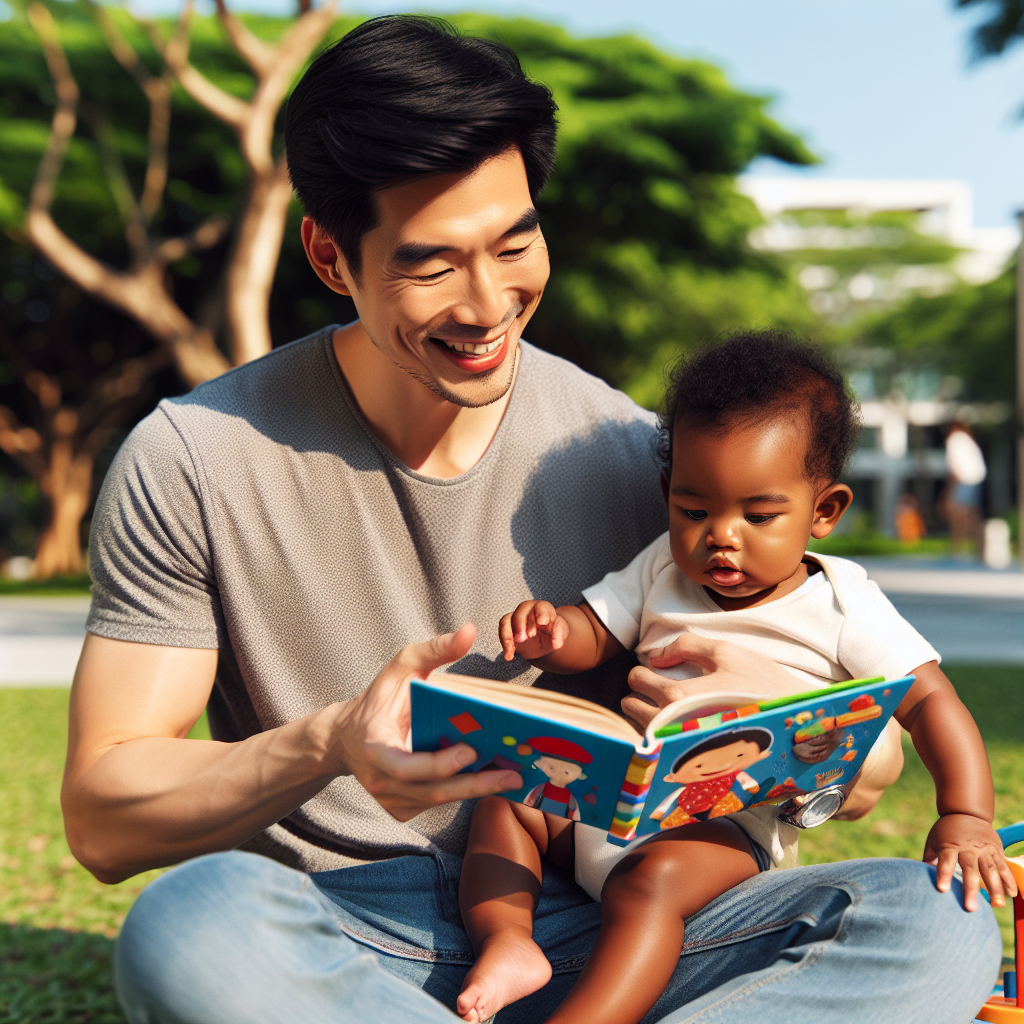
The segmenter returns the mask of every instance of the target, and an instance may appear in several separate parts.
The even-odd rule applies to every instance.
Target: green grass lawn
[[[137,894],[160,872],[150,872],[115,886],[102,886],[73,860],[63,834],[58,797],[66,734],[67,691],[54,689],[0,689],[0,1024],[124,1024],[110,984],[110,959],[114,937]],[[872,815],[860,822],[827,824],[802,836],[802,862],[810,863],[865,856],[919,857],[935,813],[931,779],[909,744],[906,768],[898,784],[890,789]],[[996,826],[1024,819],[1024,668],[947,668],[948,674],[978,722],[988,745],[996,788]],[[1005,942],[1010,947],[1010,908],[999,913]],[[192,734],[205,735],[205,721]]]

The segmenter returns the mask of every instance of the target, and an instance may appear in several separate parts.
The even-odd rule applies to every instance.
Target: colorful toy
[[[1024,1024],[1024,991],[1021,987],[1020,981],[1024,967],[1024,856],[1006,858],[1018,887],[1018,895],[1013,899],[1014,920],[1015,970],[1003,972],[1003,994],[993,994],[978,1012],[976,1020],[998,1024]],[[1024,821],[997,830],[1005,849],[1024,841]]]

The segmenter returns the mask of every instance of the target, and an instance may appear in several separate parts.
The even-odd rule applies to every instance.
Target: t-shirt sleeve
[[[92,601],[85,629],[99,636],[126,641],[179,647],[219,649],[223,635],[222,617],[212,564],[198,475],[187,447],[165,410],[160,406],[133,430],[117,455],[102,486],[93,517],[90,538],[90,570],[93,582]]]
[[[848,598],[845,620],[840,632],[837,653],[839,662],[855,679],[883,675],[888,679],[900,678],[926,662],[941,660],[939,654],[898,612],[874,581],[865,579]]]
[[[665,533],[641,551],[624,569],[607,574],[602,581],[584,590],[584,598],[607,628],[626,649],[634,649],[639,641],[643,608],[655,580],[667,563],[671,561],[668,533]]]

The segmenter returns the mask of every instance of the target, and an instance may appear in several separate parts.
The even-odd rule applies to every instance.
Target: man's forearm
[[[346,769],[329,739],[346,706],[338,703],[315,714],[236,743],[153,737],[138,738],[111,746],[83,770],[69,764],[62,793],[67,838],[76,857],[103,882],[116,882],[146,869],[173,864],[198,855],[234,848],[301,806]]]

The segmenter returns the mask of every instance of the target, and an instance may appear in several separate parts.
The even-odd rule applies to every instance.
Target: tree
[[[221,3],[214,18],[184,16],[178,23],[141,24],[114,8],[97,9],[79,0],[34,16],[47,47],[45,62],[37,34],[24,16],[7,23],[0,42],[0,210],[19,261],[36,173],[48,153],[57,152],[49,202],[36,202],[35,223],[63,233],[61,246],[117,286],[111,294],[91,289],[72,263],[47,258],[83,292],[76,317],[31,324],[26,309],[34,300],[56,306],[30,292],[0,305],[12,328],[48,336],[31,367],[6,360],[14,382],[0,387],[14,434],[28,427],[49,443],[38,395],[26,383],[33,368],[64,380],[62,403],[85,401],[91,378],[114,369],[78,359],[68,346],[91,350],[85,335],[57,336],[104,300],[150,330],[147,318],[164,309],[181,329],[149,331],[187,385],[317,327],[351,318],[351,304],[326,292],[307,266],[296,231],[300,210],[288,198],[275,114],[300,64],[285,75],[268,48],[276,38],[284,48],[301,24],[321,26],[322,8],[305,22],[250,16],[235,20]],[[499,38],[518,51],[529,73],[551,85],[561,108],[559,166],[541,201],[553,262],[553,279],[527,336],[538,344],[575,360],[653,407],[660,400],[662,366],[683,348],[731,327],[754,323],[812,327],[816,321],[784,264],[747,246],[748,231],[759,223],[758,211],[734,188],[734,176],[759,154],[798,164],[812,159],[800,141],[766,116],[766,100],[736,91],[711,65],[670,57],[639,39],[581,40],[538,22],[466,16],[453,19],[467,32]],[[152,301],[124,304],[122,289],[146,265]],[[340,37],[359,20],[348,17],[325,28],[325,42]],[[146,411],[148,398],[118,406],[124,423]],[[112,316],[108,336],[138,339],[127,323]],[[134,341],[113,344],[117,361],[139,355]],[[184,356],[198,352],[207,369],[188,370]],[[34,276],[12,276],[15,293]],[[311,49],[311,29],[301,40]]]
[[[1024,38],[1024,0],[957,0],[957,6],[961,8],[974,7],[982,5],[990,17],[974,29],[974,45],[976,57],[982,58],[1001,54],[1012,44]]]
[[[80,290],[133,317],[154,339],[158,350],[99,376],[79,409],[67,406],[56,376],[34,365],[5,337],[4,350],[35,400],[30,402],[32,427],[9,406],[0,408],[0,447],[38,482],[50,506],[50,523],[38,541],[36,575],[81,571],[80,521],[88,508],[94,459],[117,423],[143,402],[149,377],[170,360],[189,387],[270,350],[269,298],[291,196],[285,156],[275,154],[275,119],[294,76],[332,23],[334,0],[315,11],[306,9],[275,46],[258,38],[218,1],[218,22],[235,52],[247,62],[255,79],[251,99],[245,101],[220,87],[189,63],[191,2],[187,2],[171,40],[165,41],[156,25],[147,25],[151,55],[163,60],[163,71],[152,72],[125,30],[140,28],[132,21],[82,0],[70,22],[72,39],[93,63],[103,51],[94,44],[97,26],[111,55],[134,82],[148,104],[148,126],[143,148],[136,137],[133,157],[145,152],[145,167],[137,194],[124,161],[124,125],[111,120],[110,104],[84,99],[52,13],[38,1],[28,5],[27,18],[41,43],[56,102],[51,126],[28,197],[24,218],[17,217],[18,195],[7,190],[2,197],[18,238],[30,244]],[[231,220],[221,212],[207,217],[186,233],[168,239],[153,235],[168,184],[173,81],[177,81],[192,99],[235,133],[247,178],[236,215],[234,243],[226,260],[222,300],[230,364],[217,346],[212,328],[191,318],[175,298],[168,266],[218,246],[230,232]],[[105,186],[122,223],[127,269],[117,270],[59,226],[53,212],[57,182],[78,126],[80,107],[90,127]]]
[[[1015,361],[1015,267],[1010,267],[998,278],[978,286],[960,284],[946,294],[914,298],[861,324],[858,333],[858,343],[890,351],[895,357],[890,373],[929,367],[958,381],[964,401],[1013,403],[1015,390],[1013,374],[1007,370]]]

